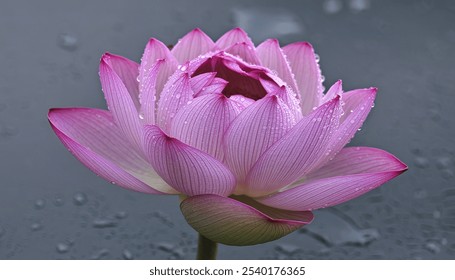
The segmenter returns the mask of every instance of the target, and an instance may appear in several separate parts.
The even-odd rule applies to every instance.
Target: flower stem
[[[199,235],[198,247],[197,258],[199,260],[214,260],[216,259],[217,249],[217,243],[212,241],[212,240],[206,238],[200,234]]]

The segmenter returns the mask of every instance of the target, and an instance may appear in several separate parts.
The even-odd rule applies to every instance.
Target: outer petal
[[[171,188],[154,172],[152,167],[135,151],[113,122],[113,118],[109,112],[97,109],[79,108],[69,108],[67,109],[50,109],[48,117],[51,125],[56,134],[67,148],[85,165],[94,172],[105,179],[126,188],[137,191],[149,193],[175,193],[175,190]]]
[[[190,82],[190,77],[188,73],[184,71],[180,72],[177,72],[170,78],[163,91],[160,99],[158,105],[157,119],[156,121],[159,126],[166,132],[170,131],[172,120],[180,109],[188,104],[193,98],[193,93]],[[188,66],[182,66],[183,70]]]
[[[259,59],[253,46],[245,42],[241,42],[235,44],[230,47],[228,47],[225,51],[231,54],[239,57],[244,61],[248,63],[257,65],[261,65],[261,63]]]
[[[147,74],[140,80],[140,101],[141,105],[139,117],[142,121],[143,124],[155,124],[156,102],[157,89],[156,91],[158,73],[165,62],[164,59],[160,59],[147,70]]]
[[[189,196],[204,194],[214,194],[226,196],[231,194],[236,184],[233,174],[220,162],[208,154],[185,144],[174,138],[172,138],[163,133],[157,126],[145,126],[144,140],[146,152],[152,165],[157,172],[166,182],[177,190]]]
[[[214,46],[214,43],[211,38],[206,35],[203,31],[198,28],[196,28],[183,37],[173,48],[171,52],[181,64],[193,59],[212,50]]]
[[[137,79],[139,72],[139,65],[135,62],[121,56],[110,54],[111,59],[110,60],[110,65],[112,69],[122,81],[126,88],[137,110],[139,110],[139,89]]]
[[[306,42],[300,42],[288,45],[283,48],[283,50],[289,62],[297,84],[301,97],[302,110],[304,115],[309,113],[314,107],[318,106],[323,92],[320,69],[312,46]]]
[[[160,41],[152,37],[148,42],[145,48],[142,58],[141,57],[140,74],[139,79],[141,84],[148,83],[150,76],[151,67],[159,60],[163,60],[162,64],[159,70],[158,75],[155,79],[156,79],[156,86],[157,96],[156,100],[159,100],[158,96],[161,92],[165,84],[169,78],[175,71],[177,68],[178,63],[167,47]]]
[[[238,105],[233,101],[221,94],[209,94],[195,99],[189,104],[181,109],[174,118],[170,134],[171,136],[176,138],[187,144],[205,152],[223,162],[224,158],[224,154],[222,146],[223,135],[233,120],[241,111]]]
[[[112,114],[116,123],[122,132],[138,151],[140,151],[142,147],[141,138],[142,129],[139,118],[139,114],[129,93],[125,85],[113,69],[113,66],[119,58],[117,56],[113,56],[109,54],[104,54],[100,63],[100,78],[102,87],[109,110]]]
[[[249,205],[234,199],[213,195],[202,195],[190,197],[182,201],[180,207],[184,216],[187,221],[194,229],[207,238],[219,243],[238,246],[253,245],[272,241],[284,236],[311,222],[313,218],[312,212],[295,212],[287,211],[261,206],[261,211]]]
[[[375,188],[392,179],[405,171],[408,167],[392,155],[379,149],[363,147],[353,147],[343,149],[330,163],[308,177],[308,182],[288,190],[264,198],[258,199],[260,202],[273,207],[277,207],[289,210],[300,211],[317,209],[336,205],[359,196]]]
[[[218,49],[224,50],[232,46],[237,43],[241,43],[244,42],[248,45],[254,47],[254,44],[243,29],[239,28],[234,28],[226,33],[216,41],[215,46]]]
[[[262,65],[274,71],[276,71],[279,77],[286,82],[286,84],[292,88],[294,92],[299,92],[294,77],[294,75],[291,70],[289,63],[286,58],[281,48],[280,48],[278,40],[274,39],[270,39],[265,41],[257,47],[257,53],[260,59]]]
[[[256,102],[244,110],[232,123],[225,135],[225,154],[227,163],[236,176],[239,184],[243,184],[246,176],[253,165],[262,154],[266,150],[282,137],[285,133],[295,125],[295,119],[287,106],[280,98],[275,95],[270,95]],[[241,188],[236,190],[236,193],[249,194],[255,190]]]
[[[343,109],[344,114],[340,119],[340,125],[329,144],[326,159],[321,164],[326,163],[329,159],[334,157],[354,136],[357,131],[362,125],[370,111],[373,105],[375,99],[377,88],[371,88],[369,89],[365,89],[355,90],[347,92],[342,95]]]
[[[246,181],[247,186],[255,191],[254,196],[258,196],[273,192],[293,182],[306,174],[318,163],[325,152],[326,146],[337,126],[340,113],[340,101],[338,97],[319,107],[309,115],[305,117],[298,123],[282,138],[267,150],[257,161],[248,174]]]

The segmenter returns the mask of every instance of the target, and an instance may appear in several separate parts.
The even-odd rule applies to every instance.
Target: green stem
[[[216,259],[217,249],[217,243],[212,241],[212,240],[206,238],[200,234],[199,235],[198,247],[197,258],[199,260],[214,260]]]

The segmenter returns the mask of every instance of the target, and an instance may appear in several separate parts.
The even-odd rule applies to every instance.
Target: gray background
[[[185,222],[179,211],[177,197],[152,196],[127,191],[112,185],[95,176],[68,153],[50,129],[46,116],[48,108],[79,106],[105,108],[98,78],[98,62],[103,52],[107,51],[138,60],[149,37],[153,36],[168,44],[173,43],[191,29],[198,26],[215,39],[233,26],[244,27],[256,43],[268,37],[277,37],[282,44],[303,40],[311,42],[320,56],[326,87],[341,78],[346,89],[374,86],[379,88],[376,105],[363,128],[351,144],[377,147],[390,151],[409,165],[410,171],[362,197],[333,208],[316,211],[315,223],[280,240],[263,245],[244,247],[219,246],[219,258],[226,259],[315,259],[453,259],[455,255],[455,195],[454,176],[455,88],[453,80],[455,76],[455,1],[384,1],[372,0],[274,1],[15,1],[0,0],[0,259],[131,259],[193,259],[197,235]]]

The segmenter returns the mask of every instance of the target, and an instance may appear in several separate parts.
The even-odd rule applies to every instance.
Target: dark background
[[[111,185],[93,174],[68,153],[49,127],[46,116],[48,108],[79,106],[106,108],[97,75],[100,55],[107,51],[138,60],[149,37],[153,36],[170,45],[193,28],[200,27],[214,39],[234,26],[243,27],[257,44],[268,37],[277,37],[282,44],[303,40],[311,42],[320,56],[326,88],[338,79],[343,79],[345,90],[374,86],[379,88],[375,107],[364,126],[351,144],[378,147],[393,153],[409,165],[409,171],[392,181],[360,198],[329,209],[316,211],[315,223],[280,240],[263,245],[244,247],[219,246],[219,259],[453,259],[455,255],[455,193],[454,178],[455,144],[455,70],[455,1],[337,0],[313,1],[119,1],[16,1],[0,0],[0,259],[131,259],[194,259],[197,235],[186,223],[178,210],[178,197],[153,196],[131,192]]]

